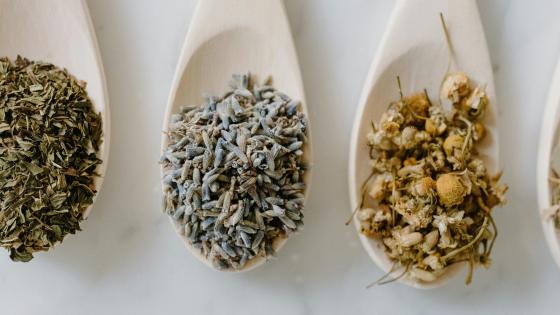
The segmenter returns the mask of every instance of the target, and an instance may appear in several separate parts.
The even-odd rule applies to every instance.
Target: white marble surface
[[[106,70],[112,114],[112,148],[105,185],[90,218],[83,225],[82,231],[48,254],[40,254],[29,264],[11,263],[4,251],[0,257],[0,314],[377,314],[557,314],[560,273],[547,250],[536,212],[535,172],[536,148],[542,111],[553,69],[560,52],[560,2],[551,0],[479,1],[495,71],[495,78],[500,111],[502,163],[510,186],[509,204],[495,213],[500,232],[491,269],[477,271],[472,285],[464,287],[461,277],[446,287],[429,291],[420,291],[396,284],[366,290],[364,286],[381,275],[360,246],[354,228],[343,225],[349,214],[346,176],[348,141],[354,112],[370,62],[377,48],[393,5],[392,1],[352,0],[287,0],[288,12],[300,60],[313,126],[315,157],[314,181],[307,210],[305,231],[291,240],[276,260],[253,272],[235,275],[216,273],[200,263],[187,252],[160,210],[158,151],[164,107],[178,55],[195,5],[195,0],[88,0]]]

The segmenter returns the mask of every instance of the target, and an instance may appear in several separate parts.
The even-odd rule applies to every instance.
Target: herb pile
[[[305,185],[304,176],[307,167],[304,158],[307,136],[307,121],[298,102],[273,88],[268,82],[261,86],[254,84],[250,75],[234,75],[230,85],[231,89],[221,97],[208,97],[205,105],[183,107],[180,113],[172,116],[168,132],[169,143],[162,156],[164,192],[164,211],[172,217],[181,235],[218,269],[242,269],[250,259],[258,256],[267,257],[274,253],[273,244],[275,240],[286,237],[303,226],[303,211]]]
[[[500,174],[493,176],[489,175],[484,163],[477,153],[476,146],[485,138],[485,127],[482,120],[489,99],[480,87],[473,87],[468,77],[462,73],[455,73],[447,76],[442,86],[441,98],[452,103],[451,109],[446,112],[441,104],[432,102],[426,92],[405,96],[391,104],[368,136],[372,168],[372,172],[363,188],[363,200],[357,215],[364,235],[381,240],[388,256],[395,263],[393,270],[397,267],[405,269],[402,274],[424,282],[434,281],[450,265],[460,262],[467,262],[470,267],[467,283],[471,281],[473,267],[478,264],[487,265],[497,232],[491,213],[493,207],[504,203],[507,187],[499,183]]]
[[[94,110],[85,90],[85,83],[76,80],[68,72],[48,63],[35,62],[19,57],[13,62],[7,58],[0,58],[0,245],[10,251],[10,258],[15,261],[30,261],[34,252],[47,250],[66,236],[79,230],[85,209],[92,204],[96,192],[94,182],[96,168],[102,162],[97,156],[102,134],[101,117]]]
[[[551,175],[549,179],[551,183],[552,191],[552,206],[544,212],[545,216],[553,220],[557,229],[560,229],[560,171],[560,145],[558,145],[552,150],[551,161]]]

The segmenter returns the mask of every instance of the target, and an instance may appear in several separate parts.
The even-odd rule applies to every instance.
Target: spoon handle
[[[219,35],[238,30],[250,31],[264,37],[273,36],[275,41],[279,41],[280,47],[293,47],[293,42],[284,6],[281,0],[200,0],[195,11],[190,27],[185,39],[176,75],[180,75],[184,70],[187,62],[198,48]],[[289,56],[285,56],[296,61],[295,50],[288,50]]]
[[[447,50],[444,30],[439,15],[442,14],[449,32],[453,50],[455,54],[454,66],[465,69],[476,67],[483,69],[491,69],[490,64],[480,67],[480,60],[489,60],[486,49],[480,49],[487,46],[477,4],[475,0],[450,1],[446,0],[398,0],[383,43],[385,48],[383,58],[393,58],[421,44],[439,43],[443,49]],[[408,35],[414,34],[414,40]],[[478,65],[471,64],[478,63]]]
[[[195,16],[191,26],[193,33],[197,33],[201,37],[209,38],[215,35],[228,30],[238,28],[261,28],[263,33],[273,33],[273,28],[278,27],[278,22],[285,21],[285,10],[283,4],[280,0],[200,0],[195,12]]]
[[[552,199],[552,188],[554,184],[550,181],[551,173],[551,157],[557,143],[557,131],[560,120],[560,61],[559,59],[550,86],[541,126],[537,163],[537,186],[539,206],[539,213],[545,236],[550,250],[558,266],[560,266],[560,241],[554,220],[551,217],[550,209],[553,204],[551,203]]]

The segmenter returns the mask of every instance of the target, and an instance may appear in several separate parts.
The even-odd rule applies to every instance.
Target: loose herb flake
[[[7,58],[0,58],[0,245],[10,251],[10,258],[15,261],[30,261],[34,252],[47,250],[66,236],[79,230],[85,209],[92,204],[96,192],[94,182],[97,166],[102,162],[97,156],[102,134],[102,124],[100,115],[94,109],[85,89],[85,82],[78,81],[66,71],[48,63],[30,61],[20,56],[13,62]]]

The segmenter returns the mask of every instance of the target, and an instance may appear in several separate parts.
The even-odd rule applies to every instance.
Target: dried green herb
[[[85,209],[92,204],[96,191],[94,183],[97,167],[102,161],[97,157],[102,135],[102,124],[100,115],[94,109],[85,89],[85,82],[78,81],[66,71],[48,63],[33,62],[19,56],[14,62],[7,58],[0,58],[0,245],[10,251],[10,258],[15,261],[30,261],[33,257],[33,252],[47,250],[66,236],[79,230]]]

